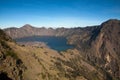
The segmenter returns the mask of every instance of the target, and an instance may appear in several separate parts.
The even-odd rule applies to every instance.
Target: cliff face
[[[118,20],[110,20],[108,21],[107,21],[102,24],[101,23],[100,29],[98,35],[99,36],[96,36],[94,41],[91,42],[91,51],[93,51],[92,53],[95,57],[96,58],[95,61],[92,61],[97,64],[102,68],[108,72],[109,74],[118,79],[119,78],[120,80],[120,59],[119,61],[120,57],[120,36],[119,38],[120,34],[120,21]]]
[[[1,63],[0,70],[0,78],[2,74],[7,74],[7,78],[9,78],[15,80],[67,80],[119,80],[120,78],[120,36],[120,21],[118,20],[109,20],[105,22],[98,26],[82,28],[74,28],[68,29],[64,28],[56,29],[35,28],[29,25],[25,25],[24,27],[20,28],[14,28],[7,29],[5,30],[7,34],[8,34],[13,38],[18,38],[28,36],[38,35],[43,36],[43,35],[54,36],[64,36],[68,39],[68,43],[71,44],[75,45],[75,49],[61,52],[58,52],[50,49],[46,47],[20,46],[13,42],[11,38],[5,34],[1,29],[0,34],[0,59]],[[49,32],[50,34],[46,33]]]
[[[120,57],[120,36],[119,38],[120,34],[120,21],[118,20],[109,20],[103,23],[88,34],[86,34],[86,33],[82,35],[82,39],[81,37],[80,39],[81,35],[79,35],[79,36],[75,38],[71,37],[72,39],[69,41],[74,43],[71,44],[75,44],[77,45],[77,49],[82,52],[82,54],[85,58],[86,60],[90,62],[90,64],[91,64],[99,69],[101,69],[106,72],[106,74],[109,78],[109,80],[116,79],[120,79],[120,59],[119,61]],[[87,35],[86,36],[84,39],[83,35]],[[76,41],[71,41],[73,40],[78,40]]]

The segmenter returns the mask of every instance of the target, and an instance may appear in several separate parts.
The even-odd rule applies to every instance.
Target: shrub
[[[7,49],[11,49],[7,44],[5,41],[0,41],[1,44],[3,48]]]
[[[10,50],[6,52],[6,56],[10,56],[14,58],[14,59],[18,59],[18,57],[16,53],[12,50]]]

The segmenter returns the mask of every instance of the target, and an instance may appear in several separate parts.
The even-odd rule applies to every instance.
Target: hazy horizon
[[[71,28],[72,27],[83,27],[90,26],[99,25],[103,22],[109,19],[120,19],[120,1],[118,0],[91,0],[93,1],[87,0],[49,0],[1,0],[0,3],[0,28],[17,27],[21,27],[26,24],[28,24],[32,25],[36,27],[43,27],[43,26],[47,28],[50,27],[54,28],[61,27]]]

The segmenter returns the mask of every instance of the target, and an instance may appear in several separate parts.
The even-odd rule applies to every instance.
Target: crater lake
[[[43,42],[52,49],[59,51],[64,51],[68,49],[74,48],[74,46],[72,45],[67,44],[67,39],[65,37],[61,37],[49,36],[33,36],[31,37],[27,37],[16,39],[14,40],[17,42],[35,42],[35,41],[39,42]]]

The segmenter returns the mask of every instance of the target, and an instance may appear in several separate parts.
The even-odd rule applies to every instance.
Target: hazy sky
[[[92,25],[98,25],[102,23],[102,22],[112,18],[113,19],[120,19],[120,0],[0,0],[0,28],[11,27],[20,27],[24,25],[25,24],[29,24],[40,27],[42,26],[51,27],[63,27],[61,26],[68,27],[75,27],[80,26],[82,27]]]

